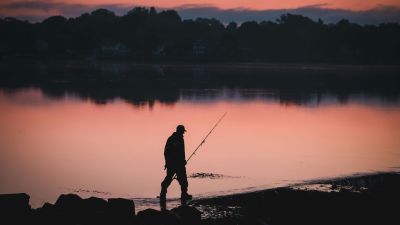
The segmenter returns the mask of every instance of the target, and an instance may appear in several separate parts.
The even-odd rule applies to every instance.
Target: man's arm
[[[183,161],[183,165],[186,165],[185,149],[185,145],[184,140],[182,137],[181,144],[182,152],[182,156],[181,160]]]
[[[171,158],[171,138],[170,136],[167,140],[166,144],[165,145],[164,152],[165,164],[164,169],[166,169],[170,162]]]

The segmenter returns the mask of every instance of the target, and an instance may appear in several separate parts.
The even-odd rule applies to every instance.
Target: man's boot
[[[181,197],[181,201],[183,202],[187,202],[185,201],[190,200],[194,197],[186,192],[182,192]]]
[[[190,200],[192,199],[192,195],[188,194],[188,188],[185,184],[184,186],[181,186],[181,199],[182,203],[183,201],[187,202],[185,201]]]

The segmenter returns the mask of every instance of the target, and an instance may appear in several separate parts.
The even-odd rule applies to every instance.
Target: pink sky
[[[326,8],[336,8],[356,10],[365,10],[384,5],[400,6],[400,0],[34,0],[36,1],[28,0],[2,0],[0,4],[28,2],[59,2],[71,4],[96,5],[119,4],[130,5],[153,6],[165,8],[172,8],[184,5],[202,5],[213,6],[224,9],[237,8],[241,8],[256,9],[260,10],[265,9],[285,9],[302,7],[307,6],[321,5]]]
[[[128,4],[132,2],[143,5],[154,5],[162,7],[174,7],[182,5],[210,5],[225,9],[230,8],[240,8],[261,9],[271,9],[294,8],[313,5],[320,5],[322,2],[325,6],[323,7],[334,8],[339,8],[359,10],[368,9],[375,7],[378,5],[400,5],[400,1],[398,0],[336,0],[326,0],[322,1],[312,0],[179,0],[181,1],[173,0],[117,0],[113,2],[121,1]],[[108,0],[93,0],[84,2],[91,2],[92,4],[96,2],[107,3],[112,2]],[[69,0],[72,2],[83,2],[78,0]]]
[[[330,22],[336,22],[344,18],[360,24],[377,24],[385,22],[393,22],[400,21],[400,0],[295,0],[188,0],[81,0],[0,0],[0,17],[15,17],[32,21],[40,21],[50,16],[58,15],[62,15],[66,17],[76,17],[86,12],[90,12],[98,8],[106,8],[114,12],[119,15],[123,15],[129,10],[136,6],[155,7],[159,10],[164,9],[176,9],[184,19],[188,19],[200,17],[211,17],[216,18],[224,22],[236,21],[240,18],[247,20],[275,20],[277,17],[271,18],[266,13],[263,18],[255,18],[250,14],[271,10],[282,10],[281,14],[286,13],[291,10],[297,11],[293,13],[305,15],[313,19],[321,18],[325,21]],[[186,14],[181,11],[196,7],[208,7],[205,11],[201,12],[195,10]],[[243,10],[236,10],[225,16],[223,14],[226,9],[247,9]],[[247,11],[247,14],[238,15],[239,12]],[[318,10],[309,10],[305,8],[318,8]],[[217,8],[221,10],[220,12],[216,11]]]

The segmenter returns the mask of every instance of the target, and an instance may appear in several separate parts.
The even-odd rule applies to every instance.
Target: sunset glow
[[[400,0],[0,0],[0,133],[0,210],[4,215],[0,220],[18,224],[66,225],[191,224],[213,225],[218,224],[339,224],[348,222],[360,224],[400,224],[397,204],[400,200]]]
[[[247,1],[237,0],[183,0],[179,1],[163,0],[53,0],[41,0],[37,1],[25,0],[4,0],[0,2],[0,16],[30,16],[37,17],[63,14],[67,11],[72,14],[83,13],[86,8],[94,8],[98,7],[113,8],[124,8],[128,9],[137,6],[142,6],[149,7],[153,6],[162,9],[169,8],[174,9],[196,7],[215,7],[221,9],[237,9],[260,10],[291,9],[306,7],[333,9],[343,9],[347,10],[360,11],[389,6],[394,7],[400,7],[400,2],[397,0],[368,0],[364,1],[352,0],[329,0],[321,2],[313,0],[284,0],[278,1],[266,0],[251,0]]]
[[[328,0],[324,1],[306,0],[250,0],[246,1],[240,0],[213,0],[215,1],[207,0],[59,0],[53,1],[50,0],[42,2],[60,2],[68,4],[99,5],[116,4],[138,6],[153,6],[163,8],[174,8],[184,6],[211,6],[224,9],[243,8],[260,10],[267,9],[280,9],[295,8],[311,6],[357,10],[364,10],[384,5],[399,6],[400,2],[397,0],[366,0],[362,1],[356,0]],[[6,0],[2,3],[13,2],[28,2],[30,1],[18,0]]]

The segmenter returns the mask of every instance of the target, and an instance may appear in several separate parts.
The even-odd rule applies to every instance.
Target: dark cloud
[[[291,9],[254,10],[240,8],[223,10],[209,5],[184,5],[176,9],[183,19],[193,19],[199,17],[216,18],[224,23],[228,23],[232,21],[239,23],[246,21],[275,21],[280,15],[288,13],[305,15],[315,20],[320,19],[328,23],[334,23],[342,19],[347,19],[353,22],[361,24],[377,24],[387,22],[400,22],[400,8],[391,6],[380,6],[371,10],[359,11],[355,11],[340,9],[331,9],[325,8],[330,5],[324,3]],[[82,4],[71,4],[47,0],[27,1],[16,2],[0,4],[0,17],[15,15],[13,12],[19,12],[15,17],[35,21],[39,21],[49,16],[52,16],[56,12],[67,17],[76,17],[86,12],[90,12],[98,8],[106,8],[114,12],[118,15],[122,15],[134,7],[134,5],[112,4],[90,6]],[[21,15],[21,11],[26,12]]]
[[[90,12],[96,9],[101,8],[105,8],[110,10],[114,12],[119,15],[123,15],[129,10],[134,7],[122,4],[110,4],[96,5],[72,4],[63,2],[46,0],[37,0],[35,1],[24,1],[8,3],[4,4],[0,4],[0,17],[11,16],[16,13],[17,15],[13,17],[15,17],[32,21],[40,21],[50,16],[58,15],[62,15],[66,17],[76,17],[84,13]],[[21,15],[21,11],[23,12]]]
[[[342,19],[347,19],[353,22],[361,24],[377,24],[387,22],[400,22],[400,8],[388,6],[381,6],[374,9],[363,11],[355,11],[340,9],[333,9],[321,8],[322,6],[326,6],[326,4],[320,4],[293,9],[256,10],[240,9],[235,9],[223,10],[213,7],[187,7],[178,9],[181,16],[186,19],[200,17],[210,17],[218,19],[223,22],[226,23],[233,21],[240,23],[246,21],[274,21],[282,15],[287,13],[304,15],[316,20],[321,19],[328,23],[335,23]]]
[[[40,1],[35,1],[17,2],[12,2],[0,5],[1,7],[1,8],[10,10],[23,9],[38,9],[45,10],[45,11],[55,7],[58,5],[62,6],[64,5],[63,3],[59,3],[57,4],[52,2],[42,1],[38,0]]]

